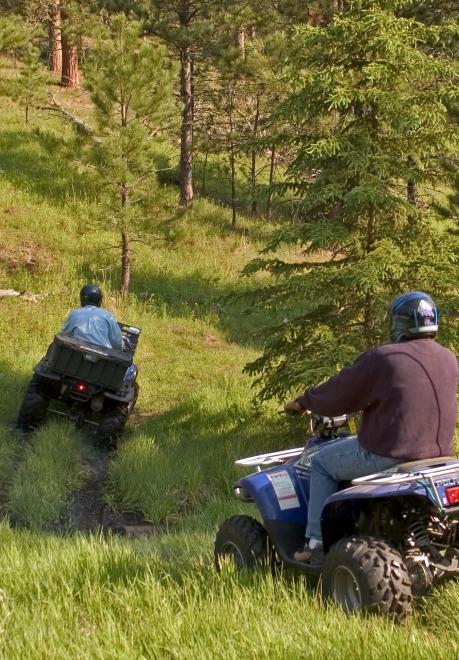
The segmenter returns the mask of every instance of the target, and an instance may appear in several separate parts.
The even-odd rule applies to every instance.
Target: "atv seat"
[[[453,463],[459,463],[459,459],[455,457],[449,456],[441,457],[425,459],[414,461],[402,463],[396,466],[398,472],[407,473],[421,469],[421,468],[436,467]]]
[[[132,363],[132,353],[127,353],[119,350],[106,348],[79,340],[58,332],[49,348],[45,359],[47,368],[58,374],[75,378],[113,390],[117,390],[122,387],[127,370]]]

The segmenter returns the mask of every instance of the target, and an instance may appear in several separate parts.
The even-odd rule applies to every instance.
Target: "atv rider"
[[[323,560],[321,528],[321,514],[326,499],[338,490],[338,482],[347,481],[384,470],[401,462],[453,455],[452,441],[455,429],[457,409],[456,391],[458,383],[458,366],[456,356],[434,340],[439,324],[437,307],[431,297],[419,290],[399,295],[390,306],[390,342],[360,355],[351,366],[345,368],[320,386],[307,388],[303,395],[285,405],[286,412],[311,412],[329,417],[363,410],[359,434],[345,439],[336,444],[325,445],[312,457],[310,469],[310,494],[305,546],[294,554],[294,559],[320,565]]]
[[[92,284],[87,284],[80,290],[80,297],[81,307],[71,312],[62,327],[61,332],[69,336],[74,337],[82,341],[98,345],[107,348],[111,348],[122,350],[123,346],[123,340],[121,331],[113,315],[106,310],[101,308],[103,296],[101,289],[97,286]]]

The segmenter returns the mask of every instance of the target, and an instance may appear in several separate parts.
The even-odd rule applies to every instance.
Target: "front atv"
[[[135,405],[138,396],[137,369],[133,361],[141,329],[119,323],[123,336],[123,350],[108,349],[72,338],[61,333],[57,334],[44,357],[34,368],[34,375],[25,393],[18,415],[17,426],[24,430],[36,429],[43,422],[49,412],[67,417],[79,427],[89,425],[95,427],[98,441],[103,446],[114,445]]]
[[[235,486],[235,494],[241,501],[256,504],[262,523],[249,516],[236,516],[224,522],[218,531],[215,547],[215,560],[218,568],[225,561],[234,561],[237,567],[251,568],[275,560],[282,565],[310,575],[322,576],[323,592],[348,612],[356,610],[387,615],[401,623],[411,613],[413,597],[426,594],[438,582],[450,576],[459,576],[459,462],[453,457],[444,457],[402,464],[383,472],[340,484],[340,490],[326,501],[321,520],[325,559],[321,566],[295,561],[292,554],[304,542],[309,494],[309,472],[311,458],[323,442],[339,443],[345,432],[346,417],[336,419],[322,418],[318,420],[319,435],[310,439],[306,447],[260,455],[236,461],[239,466],[256,467],[256,472],[240,479]],[[260,543],[247,544],[247,534],[237,533],[248,528],[257,530],[258,537],[263,539],[263,552],[259,553]]]

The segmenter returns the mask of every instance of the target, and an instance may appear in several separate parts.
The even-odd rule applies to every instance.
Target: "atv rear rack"
[[[459,506],[453,506],[445,508],[438,492],[437,484],[434,479],[449,475],[456,474],[459,483],[459,461],[450,462],[446,465],[442,465],[437,467],[429,466],[426,460],[426,466],[414,467],[406,472],[398,471],[399,466],[377,473],[354,479],[351,482],[353,486],[373,486],[392,485],[414,483],[418,483],[424,487],[436,508],[444,515],[459,512]]]

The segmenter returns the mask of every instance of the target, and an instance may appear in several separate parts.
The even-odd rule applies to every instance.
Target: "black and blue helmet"
[[[429,295],[420,291],[413,291],[401,295],[394,299],[389,308],[390,320],[390,335],[391,341],[396,342],[406,339],[411,339],[425,337],[434,337],[438,331],[439,323],[438,311],[435,303]]]

